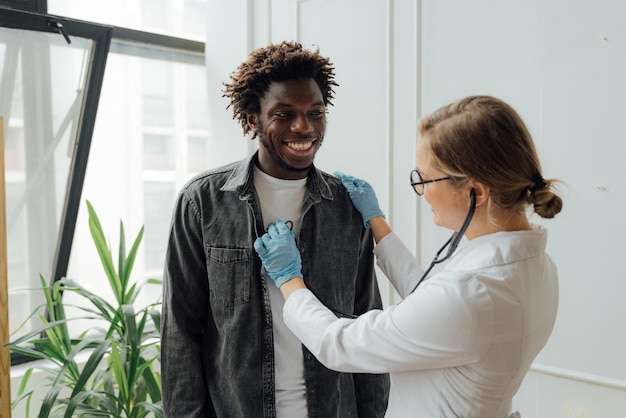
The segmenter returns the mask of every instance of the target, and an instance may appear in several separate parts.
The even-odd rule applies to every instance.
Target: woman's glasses
[[[453,179],[454,177],[450,176],[434,179],[424,180],[416,169],[413,169],[410,174],[410,183],[417,195],[422,196],[424,193],[424,184],[430,183]]]

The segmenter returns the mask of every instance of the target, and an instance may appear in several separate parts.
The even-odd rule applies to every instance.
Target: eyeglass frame
[[[418,191],[416,186],[422,186],[422,190],[425,190],[424,186],[425,184],[454,179],[455,177],[451,176],[443,177],[435,179],[424,180],[421,175],[417,169],[413,169],[410,174],[410,183],[413,189],[418,196],[423,196],[424,191],[420,192]],[[418,177],[421,181],[417,182],[413,181],[413,175],[414,171]]]

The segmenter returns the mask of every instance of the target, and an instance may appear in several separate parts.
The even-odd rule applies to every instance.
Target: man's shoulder
[[[244,161],[237,161],[218,167],[209,169],[199,173],[194,176],[186,182],[182,189],[184,191],[192,191],[200,189],[204,189],[207,187],[214,187],[216,186],[221,187],[233,174]]]
[[[339,178],[320,169],[316,167],[315,171],[319,180],[320,187],[321,187],[320,191],[323,196],[329,198],[330,200],[334,200],[338,198],[344,198],[348,195]]]
[[[316,168],[317,173],[323,178],[323,180],[334,185],[342,184],[339,178],[333,175],[318,168]]]

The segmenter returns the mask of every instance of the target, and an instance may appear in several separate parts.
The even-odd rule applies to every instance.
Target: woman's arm
[[[296,291],[300,289],[306,289],[306,286],[302,278],[297,277],[285,282],[281,287],[280,285],[280,290],[283,295],[284,299],[286,300]]]
[[[381,240],[387,235],[393,231],[386,221],[382,216],[378,216],[369,220],[368,222],[373,234],[375,243],[378,244],[380,240]]]
[[[368,221],[369,225],[372,230],[375,242],[377,243],[392,231],[390,227],[382,216],[376,216]],[[283,295],[285,300],[295,291],[300,289],[307,288],[302,277],[293,277],[291,279],[278,284]],[[282,247],[281,256],[286,255],[285,247]],[[283,264],[288,265],[292,260],[287,258]],[[292,270],[294,275],[300,271],[296,269],[297,270]],[[297,253],[297,251],[294,251],[294,258]],[[289,235],[285,230],[285,234]],[[298,267],[301,263],[297,263]],[[262,242],[261,238],[260,242]]]

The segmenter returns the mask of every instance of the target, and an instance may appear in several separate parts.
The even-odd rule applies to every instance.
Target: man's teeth
[[[303,151],[309,149],[312,145],[312,141],[310,142],[291,142],[287,143],[287,146],[291,148],[299,151]]]

